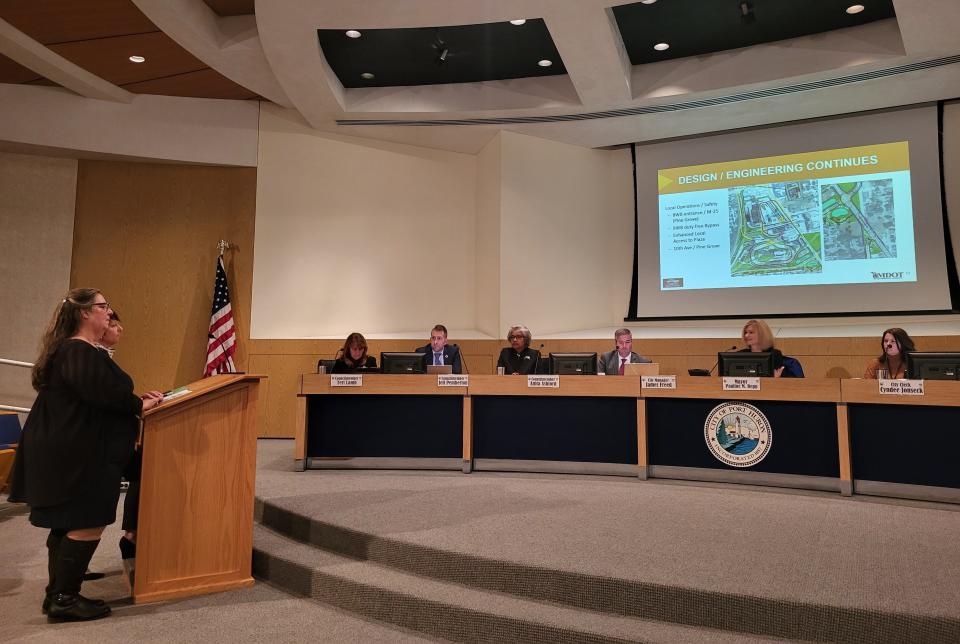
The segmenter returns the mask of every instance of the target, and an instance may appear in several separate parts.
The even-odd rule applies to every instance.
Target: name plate
[[[560,384],[560,379],[559,375],[548,375],[542,376],[528,375],[528,387],[533,388],[559,388]]]
[[[901,395],[924,396],[924,380],[895,379],[883,379],[879,381],[879,393],[883,395]]]
[[[438,387],[469,387],[469,375],[464,375],[438,374]]]
[[[641,388],[652,389],[676,389],[677,387],[675,375],[665,375],[663,376],[641,376]]]
[[[761,387],[759,377],[722,377],[723,390],[728,391],[760,391]]]
[[[362,387],[362,374],[355,375],[330,375],[330,385],[333,387]]]

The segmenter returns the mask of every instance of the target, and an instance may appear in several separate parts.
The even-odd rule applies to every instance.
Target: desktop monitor
[[[557,375],[596,375],[597,371],[597,352],[591,353],[549,353],[549,364],[550,374]]]
[[[427,354],[416,352],[381,352],[381,372],[385,374],[422,374],[426,373],[426,362]]]
[[[773,377],[773,354],[769,352],[718,352],[718,372],[720,376],[735,377]]]
[[[960,352],[910,352],[906,354],[906,377],[912,379],[937,380],[960,380]]]

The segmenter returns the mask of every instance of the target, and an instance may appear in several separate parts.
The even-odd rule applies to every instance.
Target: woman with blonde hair
[[[742,330],[741,336],[746,348],[740,350],[744,352],[770,352],[773,357],[773,377],[804,377],[803,371],[799,361],[791,357],[787,357],[774,347],[775,339],[770,327],[765,321],[753,319],[746,322]]]

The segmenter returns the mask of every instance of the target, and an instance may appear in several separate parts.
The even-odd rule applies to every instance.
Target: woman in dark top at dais
[[[539,351],[529,348],[533,337],[530,331],[525,325],[513,325],[508,330],[506,339],[511,343],[511,347],[502,349],[497,363],[498,368],[502,367],[505,374],[518,375],[536,374],[541,357]]]
[[[32,371],[32,383],[38,394],[27,419],[14,465],[10,500],[30,504],[30,523],[49,530],[47,541],[49,581],[42,607],[49,620],[88,620],[107,616],[111,609],[101,601],[85,598],[79,593],[83,577],[105,527],[115,521],[122,471],[132,455],[138,428],[138,416],[161,402],[161,392],[150,392],[140,397],[133,392],[133,381],[96,346],[108,328],[111,309],[103,295],[96,289],[80,288],[71,290],[59,304],[42,338],[40,354]]]
[[[366,340],[362,334],[355,332],[348,335],[340,352],[342,355],[336,359],[332,371],[335,374],[339,374],[356,373],[359,368],[377,368],[376,359],[372,356],[367,356],[368,346]]]

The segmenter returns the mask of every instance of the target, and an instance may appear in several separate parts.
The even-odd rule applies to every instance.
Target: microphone
[[[718,356],[718,360],[710,370],[711,375],[718,365],[719,363],[719,358]],[[737,350],[737,346],[736,344],[734,345],[725,351],[735,351]]]
[[[534,367],[533,373],[538,375],[539,371],[539,364],[541,357],[540,351],[545,347],[544,343],[541,343],[539,347],[537,352],[537,356]]]
[[[465,357],[458,344],[455,343],[451,345],[456,348],[460,356],[461,362],[463,369],[463,373],[468,374],[469,372],[465,358]]]

